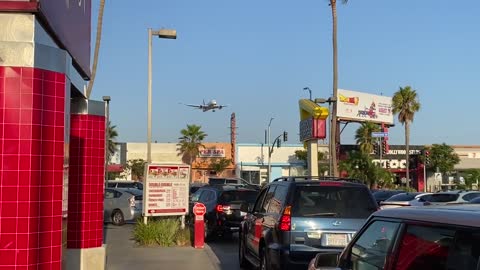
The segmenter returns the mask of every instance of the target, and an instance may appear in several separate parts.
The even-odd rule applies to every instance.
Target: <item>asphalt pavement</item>
[[[195,249],[192,247],[173,247],[169,248],[159,247],[139,247],[133,239],[132,231],[134,226],[133,224],[127,224],[123,226],[114,226],[109,224],[105,226],[105,242],[107,246],[107,270],[125,270],[140,269],[145,270],[168,269],[196,270],[200,269],[205,270],[230,270],[239,269],[236,248],[236,240],[231,238],[228,240],[220,240],[211,245],[206,245],[204,249]]]

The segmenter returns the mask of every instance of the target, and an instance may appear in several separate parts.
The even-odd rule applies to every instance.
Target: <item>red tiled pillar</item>
[[[63,181],[65,101],[66,78],[64,74],[35,68],[21,67],[0,67],[0,269],[61,269],[62,253],[62,201]]]
[[[105,117],[91,114],[77,114],[73,111],[76,109],[72,106],[70,142],[70,158],[69,179],[68,202],[67,248],[72,249],[82,249],[102,247],[103,239],[104,164],[105,148]],[[87,106],[103,106],[103,102],[88,101]]]

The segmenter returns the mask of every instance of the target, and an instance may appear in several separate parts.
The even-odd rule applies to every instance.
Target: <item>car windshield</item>
[[[433,194],[427,198],[428,202],[452,202],[457,200],[459,196],[459,194]]]
[[[378,201],[381,200],[385,200],[396,194],[401,193],[403,192],[401,191],[396,191],[394,190],[390,191],[386,191],[382,190],[384,191],[377,191],[373,193],[374,198]]]
[[[294,198],[295,203],[292,212],[292,216],[297,217],[310,217],[314,216],[321,217],[358,218],[366,218],[376,210],[376,204],[370,196],[369,191],[365,188],[340,186],[298,186],[295,191]]]
[[[392,201],[399,202],[406,201],[410,201],[414,200],[417,195],[422,194],[420,193],[402,193],[393,196],[386,200],[386,202]]]
[[[247,190],[236,190],[234,191],[226,191],[221,194],[219,201],[222,203],[241,202],[254,203],[258,194],[258,192],[257,191]]]

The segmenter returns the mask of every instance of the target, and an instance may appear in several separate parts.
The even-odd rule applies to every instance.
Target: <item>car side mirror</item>
[[[337,268],[337,264],[339,255],[339,253],[318,253],[315,258],[314,265],[315,269],[320,270],[342,270],[339,268]]]

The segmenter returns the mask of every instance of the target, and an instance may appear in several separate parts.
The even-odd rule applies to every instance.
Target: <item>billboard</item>
[[[190,168],[188,165],[162,164],[148,164],[146,167],[146,174],[144,188],[144,193],[143,214],[148,217],[155,216],[169,216],[184,215],[188,213],[189,205],[189,180]]]
[[[90,62],[91,40],[91,0],[39,0],[39,9],[45,19],[59,41],[71,55],[75,64],[79,67],[79,71],[83,76],[90,77]]]
[[[361,122],[367,122],[367,121],[380,123],[393,124],[392,99],[391,97],[376,95],[348,90],[338,89],[338,93],[336,105],[337,107],[337,115],[339,120],[343,120]]]

